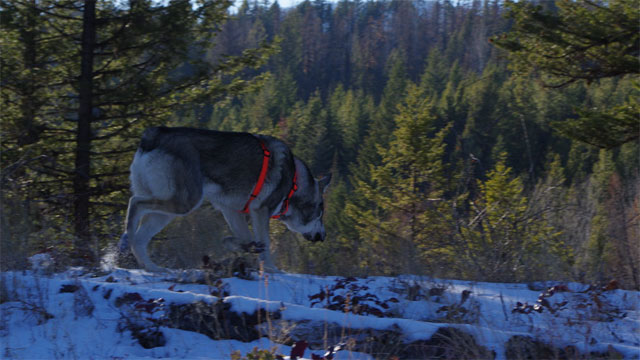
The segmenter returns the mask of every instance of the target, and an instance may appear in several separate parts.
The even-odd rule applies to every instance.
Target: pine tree
[[[333,149],[329,146],[327,126],[328,124],[328,114],[318,93],[315,93],[309,100],[307,104],[300,102],[296,104],[290,116],[287,120],[286,131],[284,137],[289,144],[292,144],[292,151],[309,166],[314,174],[319,174],[327,172],[331,169],[333,157]]]
[[[354,163],[367,129],[367,122],[371,115],[366,110],[365,101],[373,99],[365,97],[361,91],[357,92],[350,90],[345,92],[340,85],[331,95],[330,103],[331,113],[334,122],[335,136],[339,138],[335,146],[337,150],[337,166],[341,174],[347,175],[350,164]]]
[[[524,193],[524,187],[521,179],[512,175],[512,169],[505,165],[507,153],[502,153],[494,168],[488,172],[486,181],[478,181],[479,193],[477,199],[471,199],[472,211],[468,220],[459,224],[457,239],[449,253],[455,269],[464,277],[491,281],[516,281],[545,279],[546,275],[544,265],[545,256],[558,255],[565,249],[559,241],[559,233],[550,226],[541,213],[534,211]]]
[[[359,208],[353,203],[347,205],[347,213],[356,221],[360,236],[364,244],[366,257],[363,261],[363,266],[385,273],[412,272],[420,272],[425,271],[419,260],[419,249],[424,246],[428,246],[429,240],[438,230],[438,211],[442,207],[445,183],[442,158],[444,153],[443,139],[448,129],[444,128],[436,132],[433,111],[429,101],[415,84],[408,87],[406,99],[398,109],[398,113],[394,118],[396,126],[389,147],[377,147],[382,159],[381,165],[371,164],[371,182],[359,181],[355,184],[355,191],[373,205],[370,209]]]
[[[496,279],[505,276],[511,276],[516,273],[520,264],[514,263],[522,254],[523,246],[521,236],[523,232],[523,220],[526,209],[526,199],[523,194],[523,184],[519,177],[511,178],[511,169],[505,166],[506,153],[502,153],[502,158],[497,163],[494,169],[487,174],[487,181],[479,184],[480,196],[477,206],[477,215],[481,215],[484,209],[485,215],[478,224],[482,229],[475,233],[479,244],[473,244],[481,247],[484,259],[480,262],[487,265],[481,270],[487,278]]]
[[[638,212],[635,208],[638,197],[637,177],[632,177],[630,182],[626,182],[617,169],[616,159],[619,155],[615,151],[600,149],[598,161],[594,166],[589,185],[589,199],[594,209],[591,215],[589,236],[585,244],[586,252],[581,268],[587,275],[589,280],[603,283],[615,278],[623,286],[629,288],[638,288],[640,281],[638,275],[637,258],[638,254],[637,217]]]
[[[395,53],[389,60],[390,65],[388,79],[379,105],[375,111],[371,111],[372,119],[370,124],[368,124],[368,132],[365,138],[354,167],[353,174],[361,179],[370,179],[368,171],[370,165],[378,165],[380,162],[380,156],[378,152],[378,147],[386,147],[388,144],[395,125],[393,118],[398,112],[398,104],[400,104],[406,92],[408,80],[405,68],[405,64],[403,56],[399,53]]]
[[[371,120],[366,125],[367,132],[362,141],[355,162],[351,164],[349,183],[356,188],[365,188],[374,186],[372,172],[374,168],[381,165],[382,159],[381,148],[387,148],[392,134],[395,128],[394,118],[398,111],[398,105],[405,95],[408,81],[403,59],[398,52],[390,65],[389,79],[383,93],[383,99],[378,107],[370,99],[365,105],[365,112],[370,115]],[[348,210],[352,219],[356,212],[367,212],[375,206],[375,202],[365,196],[365,192],[355,191],[353,195],[349,201]]]
[[[444,91],[447,86],[448,82],[460,80],[458,76],[452,77],[451,75],[455,73],[459,75],[459,66],[457,62],[450,66],[447,62],[446,59],[436,47],[430,51],[426,60],[426,64],[421,77],[420,84],[424,91],[432,96],[439,96]],[[457,86],[457,83],[453,83],[452,86]]]
[[[464,94],[464,100],[467,112],[467,117],[464,129],[461,135],[461,142],[464,153],[472,155],[479,160],[485,172],[491,166],[492,160],[490,157],[494,141],[496,120],[493,116],[497,104],[499,87],[502,82],[503,73],[499,72],[499,67],[495,64],[486,67],[481,77],[475,80],[469,79],[469,85],[467,85]]]
[[[600,282],[604,282],[615,266],[614,253],[614,242],[609,236],[609,220],[605,204],[608,197],[607,188],[611,179],[615,172],[613,157],[613,152],[602,149],[599,153],[599,160],[594,166],[592,178],[591,196],[596,205],[596,211],[591,221],[591,230],[587,245],[586,271],[588,272],[590,278]]]
[[[545,11],[542,6],[526,2],[507,2],[508,16],[514,20],[514,28],[509,32],[491,40],[496,44],[510,52],[511,67],[520,73],[539,72],[546,87],[557,88],[579,81],[590,83],[607,78],[629,76],[636,80],[640,70],[639,52],[640,48],[640,35],[637,24],[640,20],[640,14],[637,10],[640,4],[637,0],[613,0],[605,2],[558,0],[556,4],[557,12]],[[637,120],[640,109],[638,101],[634,97],[621,104],[611,104],[604,109],[576,109],[578,117],[556,123],[556,128],[569,137],[603,148],[612,148],[629,141],[635,141],[640,135],[640,124]]]
[[[545,155],[548,145],[553,139],[548,131],[544,131],[536,120],[537,106],[534,101],[535,89],[531,84],[531,79],[512,76],[502,83],[498,93],[498,99],[492,117],[495,124],[492,136],[497,136],[503,141],[501,150],[511,154],[508,163],[517,173],[526,173],[529,184],[534,184],[544,164]],[[493,151],[497,155],[495,145]]]
[[[547,161],[544,168],[544,177],[539,180],[531,192],[529,198],[529,214],[535,214],[552,228],[557,236],[554,241],[541,243],[541,255],[533,259],[536,263],[528,265],[548,278],[559,279],[569,279],[571,268],[575,262],[576,250],[576,242],[581,241],[572,227],[576,220],[575,213],[575,204],[572,204],[571,194],[568,186],[564,168],[559,154],[551,152],[547,156]]]
[[[354,38],[350,55],[352,74],[351,83],[355,84],[356,88],[363,89],[379,98],[383,83],[384,61],[387,57],[384,51],[384,45],[387,41],[387,35],[384,29],[384,19],[382,15],[383,3],[370,2],[365,4],[361,13],[358,26],[354,34]]]
[[[238,76],[239,71],[248,66],[259,67],[276,48],[266,46],[248,50],[242,55],[213,64],[207,61],[205,54],[225,18],[229,2],[217,0],[205,1],[194,8],[188,0],[177,0],[166,3],[134,1],[127,8],[117,2],[88,0],[81,3],[74,1],[2,2],[2,33],[12,40],[2,53],[2,100],[11,110],[11,118],[3,116],[3,132],[10,134],[9,141],[3,141],[3,162],[15,163],[21,154],[37,148],[35,161],[22,163],[24,177],[36,172],[36,182],[30,186],[38,189],[31,200],[47,203],[55,207],[55,216],[59,219],[71,213],[76,247],[88,253],[89,239],[107,229],[99,227],[106,219],[124,208],[127,185],[126,170],[143,127],[152,123],[161,124],[193,102],[214,101],[228,94],[246,91],[256,85],[257,81],[248,81]],[[41,106],[19,108],[14,105],[16,100],[31,103],[38,98],[39,93],[47,93]],[[35,79],[28,84],[39,91],[24,90],[17,82],[26,77]],[[28,72],[20,65],[22,56],[28,56],[40,63],[26,63]],[[33,26],[21,31],[22,21],[33,21]],[[68,225],[63,221],[59,226],[63,232]]]

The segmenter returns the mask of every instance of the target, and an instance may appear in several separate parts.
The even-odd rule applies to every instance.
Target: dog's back
[[[262,153],[257,139],[252,134],[214,131],[201,129],[155,127],[146,130],[142,137],[136,157],[142,159],[146,157],[152,158],[156,161],[171,162],[173,169],[163,168],[163,176],[180,177],[188,176],[201,179],[196,183],[201,187],[207,184],[217,184],[222,192],[231,193],[237,191],[245,192],[250,190],[256,180],[262,164]],[[138,164],[134,159],[131,169],[133,174]],[[145,178],[150,174],[144,173]],[[146,166],[142,170],[149,170]]]

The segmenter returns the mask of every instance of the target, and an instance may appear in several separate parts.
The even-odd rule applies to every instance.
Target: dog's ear
[[[329,174],[317,180],[319,185],[320,192],[323,193],[325,192],[327,188],[331,181],[332,175],[330,172]]]

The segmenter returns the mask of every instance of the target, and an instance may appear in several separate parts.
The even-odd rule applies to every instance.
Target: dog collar
[[[261,147],[263,151],[263,159],[261,171],[257,182],[247,202],[244,207],[240,212],[243,213],[249,213],[249,207],[251,203],[259,194],[264,184],[268,170],[269,159],[271,154],[262,140],[258,139]],[[278,214],[271,216],[271,218],[277,219],[286,214],[288,210],[290,200],[293,195],[297,189],[297,170],[294,174],[293,183],[291,188],[281,207],[282,211]]]
[[[291,199],[295,192],[298,188],[297,183],[297,171],[295,171],[293,181],[292,187],[289,192],[287,196],[283,202],[281,209],[285,209],[278,214],[270,216],[274,219],[279,219],[279,218],[287,213],[289,206],[290,199]]]

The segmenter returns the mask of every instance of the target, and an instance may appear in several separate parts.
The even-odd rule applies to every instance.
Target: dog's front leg
[[[233,236],[242,242],[248,242],[252,241],[251,233],[248,226],[245,214],[241,213],[234,209],[223,209],[222,212],[224,217],[226,221],[229,226]]]
[[[274,273],[282,273],[275,265],[271,256],[270,245],[269,223],[270,213],[265,209],[256,209],[251,211],[251,219],[255,238],[257,242],[264,244],[265,249],[261,254],[260,258],[264,264],[264,268],[267,272]]]

